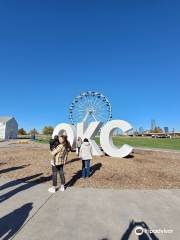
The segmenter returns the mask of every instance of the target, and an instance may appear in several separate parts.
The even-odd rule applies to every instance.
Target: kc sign
[[[103,123],[98,121],[92,122],[89,125],[85,122],[78,123],[76,128],[74,125],[73,125],[65,123],[58,124],[55,128],[52,137],[66,133],[71,144],[75,149],[76,145],[76,141],[79,136],[83,141],[84,138],[88,138],[92,146],[93,150],[93,155],[101,156],[104,155],[104,154],[100,148],[96,143],[94,139],[100,131],[100,145],[104,152],[110,156],[115,157],[120,157],[120,158],[124,157],[128,155],[132,152],[133,148],[130,146],[126,144],[119,148],[113,144],[113,140],[112,139],[114,130],[118,128],[119,129],[121,130],[124,135],[128,131],[132,130],[132,126],[127,122],[123,120],[112,120],[108,122],[103,126],[102,127]]]

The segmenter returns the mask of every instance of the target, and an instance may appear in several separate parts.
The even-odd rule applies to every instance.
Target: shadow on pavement
[[[12,187],[24,182],[31,180],[38,177],[42,175],[42,173],[38,173],[40,174],[37,174],[30,176],[14,180],[11,181],[1,186],[0,185],[0,190],[4,190],[4,189]]]
[[[7,240],[11,238],[18,232],[25,222],[29,215],[29,214],[33,207],[33,205],[32,203],[28,203],[26,204],[25,204],[21,207],[6,215],[1,218],[0,219],[0,239],[5,240]]]
[[[154,233],[151,233],[149,226],[144,222],[135,222],[133,219],[129,224],[128,228],[127,229],[123,235],[120,239],[121,240],[126,240],[135,239],[130,237],[132,236],[133,238],[135,235],[137,240],[159,240]],[[111,239],[105,238],[99,239],[101,240],[109,240]],[[138,235],[136,234],[135,231],[139,234],[141,235]],[[133,234],[134,236],[131,235]],[[137,228],[138,226],[138,230]]]
[[[128,228],[127,229],[121,238],[121,240],[129,240],[132,232],[133,232],[134,229],[134,234],[136,234],[135,232],[139,233],[141,235],[136,235],[138,240],[158,240],[160,239],[156,237],[155,234],[150,232],[150,228],[148,226],[145,222],[135,222],[133,219],[129,224]],[[137,228],[138,226],[138,230]]]
[[[12,181],[1,186],[1,190],[7,188],[11,186],[15,186],[19,184],[23,184],[16,188],[2,195],[0,195],[0,203],[1,203],[10,198],[16,194],[23,191],[28,189],[38,184],[49,181],[51,180],[52,176],[48,176],[46,177],[42,176],[41,177],[42,173],[38,174],[36,174],[31,176],[16,180]],[[27,181],[30,180],[32,180],[31,181]],[[30,179],[35,179],[33,180]]]
[[[12,171],[19,170],[17,169],[22,169],[30,165],[29,163],[28,165],[24,165],[15,167],[12,167],[0,170],[0,174],[6,173]]]
[[[78,170],[73,176],[65,185],[67,187],[71,187],[76,183],[78,179],[80,179],[82,175],[82,171],[80,170]]]

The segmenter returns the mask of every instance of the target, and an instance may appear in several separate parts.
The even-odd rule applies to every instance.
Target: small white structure
[[[6,116],[2,116],[2,118],[0,115],[0,139],[4,139],[2,140],[9,139],[13,139],[17,138],[18,130],[18,124],[15,118],[13,117]]]

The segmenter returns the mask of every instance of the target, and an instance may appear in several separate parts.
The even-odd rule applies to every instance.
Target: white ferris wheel
[[[75,97],[69,108],[69,119],[73,125],[75,125],[80,122],[85,121],[89,123],[93,121],[100,121],[104,123],[112,119],[112,108],[110,103],[108,99],[102,94],[98,92],[94,91],[88,91],[86,92],[82,92],[79,96]]]

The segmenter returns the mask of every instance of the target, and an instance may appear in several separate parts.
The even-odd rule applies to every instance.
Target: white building
[[[0,115],[0,139],[13,139],[17,138],[18,130],[18,124],[14,117],[5,116],[1,117]]]

